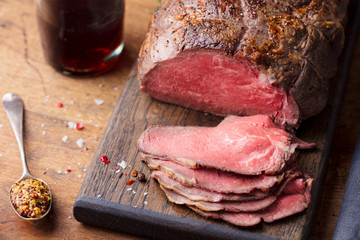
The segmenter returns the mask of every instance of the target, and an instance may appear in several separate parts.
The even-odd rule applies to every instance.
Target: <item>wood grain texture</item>
[[[302,152],[299,159],[302,166],[315,180],[313,186],[313,200],[306,212],[269,224],[263,224],[249,229],[235,227],[220,221],[208,220],[198,216],[187,208],[169,203],[156,182],[149,179],[145,184],[137,182],[130,187],[124,183],[132,177],[128,175],[119,179],[114,171],[109,171],[123,158],[129,165],[129,172],[133,169],[148,173],[148,168],[141,161],[136,144],[139,136],[149,125],[188,125],[213,126],[221,121],[221,118],[201,113],[154,100],[139,91],[139,86],[136,79],[134,67],[120,97],[93,159],[90,169],[80,190],[79,195],[74,207],[74,215],[78,221],[115,229],[117,225],[119,230],[133,232],[132,226],[137,225],[138,234],[157,239],[209,238],[220,239],[259,239],[265,236],[278,239],[307,239],[309,235],[313,216],[329,154],[337,116],[340,106],[355,41],[355,37],[349,37],[341,62],[343,63],[338,75],[334,80],[329,102],[325,110],[319,115],[303,122],[297,133],[299,137],[309,142],[316,142],[319,147],[315,150]],[[102,155],[107,155],[113,164],[104,165],[99,159]],[[103,214],[108,208],[112,209],[109,217],[104,218]],[[351,19],[356,30],[360,23]],[[128,221],[120,225],[115,219]],[[145,191],[150,194],[144,196]],[[133,190],[137,194],[132,194]]]
[[[37,222],[23,221],[13,213],[8,201],[8,191],[10,186],[22,173],[19,153],[16,141],[4,111],[0,108],[0,167],[2,171],[0,175],[0,239],[143,239],[135,235],[138,231],[133,231],[131,235],[79,223],[73,218],[72,208],[85,175],[84,169],[88,169],[100,139],[135,60],[147,29],[151,14],[158,4],[158,0],[132,0],[126,2],[125,21],[125,52],[122,63],[117,70],[104,76],[75,79],[64,76],[52,69],[44,60],[37,30],[34,2],[25,0],[0,1],[0,97],[7,92],[16,92],[23,97],[25,104],[25,148],[30,169],[34,175],[43,179],[50,185],[54,195],[54,204],[51,214],[41,221]],[[359,97],[360,87],[360,40],[358,40],[342,105],[330,154],[329,163],[322,186],[319,203],[316,209],[316,214],[309,239],[331,239],[339,211],[346,180],[356,139],[360,132],[360,101]],[[67,128],[64,121],[75,121],[84,123],[85,127],[81,132]],[[74,143],[78,138],[83,138],[88,149],[80,148]],[[58,175],[57,170],[66,170],[68,166],[72,166],[72,173]],[[95,98],[104,99],[104,104],[100,106],[93,103]],[[64,102],[64,108],[53,107],[56,102]],[[70,136],[68,142],[64,143],[61,140],[64,135]]]

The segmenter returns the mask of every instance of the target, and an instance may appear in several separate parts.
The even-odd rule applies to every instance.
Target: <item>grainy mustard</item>
[[[11,197],[11,201],[17,212],[22,216],[28,218],[38,218],[46,212],[49,207],[51,198],[49,192],[49,190],[45,184],[41,181],[33,179],[28,179],[18,182],[12,185],[10,197]]]

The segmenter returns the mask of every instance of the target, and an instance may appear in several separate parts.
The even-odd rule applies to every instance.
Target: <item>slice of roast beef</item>
[[[303,178],[299,178],[303,173],[299,170],[293,170],[288,170],[285,175],[285,179],[279,184],[277,184],[268,191],[265,192],[257,189],[245,194],[223,193],[208,190],[203,188],[187,186],[182,184],[174,179],[168,177],[166,173],[158,170],[153,171],[152,178],[156,179],[162,187],[175,192],[193,201],[205,201],[209,202],[232,201],[247,201],[258,200],[262,199],[271,195],[275,196],[279,196],[283,192],[286,187],[288,193],[296,193],[299,188],[303,187],[304,183]],[[214,179],[215,183],[218,179]],[[289,185],[291,190],[289,190]]]
[[[295,214],[301,212],[307,208],[311,200],[311,187],[313,179],[306,179],[306,186],[301,193],[287,194],[283,194],[269,207],[263,210],[257,212],[249,213],[218,212],[212,212],[200,210],[200,209],[193,206],[187,206],[201,215],[205,217],[217,219],[221,219],[232,224],[239,226],[247,227],[252,226],[259,224],[262,220],[269,223]]]
[[[241,194],[253,192],[255,190],[267,191],[276,184],[282,181],[284,177],[284,174],[274,175],[258,175],[254,176],[242,175],[224,172],[213,169],[197,168],[199,169],[191,169],[171,161],[153,159],[145,157],[145,161],[151,169],[158,169],[166,173],[170,177],[187,186],[192,186],[222,193],[232,193]]]
[[[191,187],[184,185],[177,181],[167,176],[167,174],[158,170],[154,170],[151,176],[158,181],[161,186],[169,190],[171,190],[193,201],[205,201],[209,202],[232,201],[247,201],[263,199],[269,195],[271,191],[264,192],[260,190],[254,190],[249,193],[242,194],[226,193],[222,193],[208,190],[203,188],[195,187]]]
[[[160,185],[160,187],[165,193],[169,201],[174,203],[183,205],[184,204],[191,206],[195,206],[201,210],[213,212],[214,211],[218,211],[241,212],[252,212],[261,210],[268,207],[275,202],[277,196],[269,196],[259,200],[255,200],[242,202],[234,201],[213,202],[201,201],[193,201],[171,190],[169,190],[164,187]]]
[[[328,94],[328,78],[333,77],[337,70],[337,59],[344,44],[344,30],[343,25],[347,0],[342,1],[258,0],[254,1],[220,0],[199,1],[191,0],[162,0],[161,5],[153,15],[149,29],[140,51],[137,67],[137,74],[142,91],[159,100],[223,116],[230,114],[239,115],[265,114],[275,118],[277,123],[295,125],[299,122],[299,118],[307,118],[320,112],[325,106]]]
[[[279,127],[266,115],[256,115],[247,117],[227,116],[217,127],[174,127],[154,126],[149,128],[142,133],[138,140],[138,146],[139,150],[144,157],[152,158],[167,159],[171,160],[192,168],[206,167],[211,168],[216,168],[223,171],[229,171],[245,175],[275,174],[281,172],[286,163],[291,157],[297,147],[312,147],[314,144],[298,143],[295,137]]]

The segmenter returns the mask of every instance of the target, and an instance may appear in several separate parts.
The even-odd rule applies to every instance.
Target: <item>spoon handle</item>
[[[15,135],[20,151],[23,169],[23,177],[27,175],[31,176],[31,175],[27,166],[24,149],[23,138],[23,115],[24,105],[22,100],[19,95],[18,95],[14,93],[8,93],[3,96],[2,103],[4,107],[9,119]]]

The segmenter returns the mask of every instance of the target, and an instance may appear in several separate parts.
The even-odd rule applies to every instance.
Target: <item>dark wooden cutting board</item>
[[[98,147],[74,205],[74,216],[78,221],[110,229],[149,237],[155,239],[306,239],[309,234],[322,180],[326,167],[336,120],[342,97],[360,20],[358,4],[354,0],[353,11],[349,21],[351,25],[347,33],[347,40],[344,52],[341,58],[341,68],[331,87],[329,102],[325,110],[319,115],[303,122],[297,133],[298,137],[309,142],[315,142],[319,145],[316,150],[302,151],[299,157],[300,165],[315,179],[312,191],[313,200],[308,209],[304,212],[270,224],[263,223],[258,226],[250,228],[240,228],[220,221],[205,219],[183,206],[174,205],[168,201],[156,182],[150,179],[150,172],[146,165],[141,161],[136,144],[138,137],[148,126],[157,124],[164,125],[182,125],[216,126],[223,118],[194,111],[173,105],[160,102],[152,99],[140,92],[134,67],[118,100],[116,106]],[[143,183],[137,181],[129,187],[125,182],[131,179],[130,172],[135,169],[146,174],[147,181]],[[124,169],[120,168],[123,175],[116,171],[115,166],[123,160],[129,165]],[[111,163],[105,164],[100,161],[101,155],[107,155]]]

